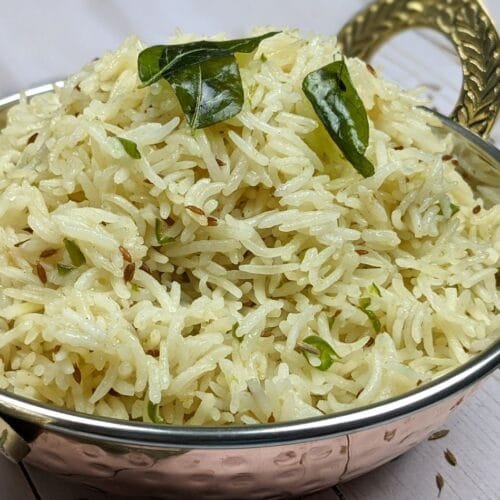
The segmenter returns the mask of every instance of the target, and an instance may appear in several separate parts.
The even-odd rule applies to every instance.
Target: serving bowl
[[[90,416],[48,406],[0,390],[0,451],[13,461],[20,461],[71,478],[109,492],[133,496],[213,498],[250,498],[295,496],[324,488],[360,475],[394,458],[417,444],[442,425],[447,418],[477,387],[480,380],[500,364],[500,343],[497,342],[471,361],[443,377],[399,397],[353,411],[293,422],[239,427],[183,427],[120,421]],[[394,33],[407,27],[424,26],[436,28],[452,40],[462,61],[464,78],[462,92],[452,117],[458,125],[443,117],[443,132],[451,131],[459,137],[460,154],[471,154],[476,159],[466,173],[466,178],[480,195],[489,187],[499,187],[500,152],[478,136],[486,137],[494,123],[500,102],[500,42],[492,24],[480,3],[463,0],[382,0],[373,4],[356,16],[338,35],[346,54],[367,57],[381,42]],[[4,111],[20,100],[18,94],[0,101],[0,111]],[[52,90],[50,85],[28,90],[27,97]]]

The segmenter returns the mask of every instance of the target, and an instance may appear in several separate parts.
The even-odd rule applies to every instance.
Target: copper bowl
[[[478,387],[479,381],[500,365],[500,342],[496,342],[482,354],[440,379],[398,397],[352,411],[316,418],[285,423],[234,427],[185,427],[138,423],[94,417],[48,406],[0,390],[0,452],[12,460],[21,461],[109,492],[135,496],[207,498],[261,498],[294,496],[322,489],[365,473],[400,455],[426,438]],[[485,137],[494,123],[500,102],[500,45],[495,29],[480,3],[467,0],[382,0],[373,4],[357,15],[340,33],[339,40],[347,54],[368,56],[379,43],[398,30],[414,26],[434,27],[449,36],[455,44],[462,61],[464,76],[462,94],[453,116],[455,120]],[[461,148],[477,157],[476,167],[466,177],[481,193],[481,185],[500,185],[500,152],[470,131],[443,118],[444,128],[459,135]],[[0,112],[18,102],[19,94],[0,101]],[[27,97],[52,90],[50,85],[27,91]],[[469,51],[471,40],[478,46]]]

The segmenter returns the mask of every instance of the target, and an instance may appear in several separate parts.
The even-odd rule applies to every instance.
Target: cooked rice
[[[149,421],[148,401],[158,405],[166,423],[210,425],[282,421],[347,410],[400,394],[447,372],[480,353],[500,335],[500,298],[495,281],[500,251],[500,205],[472,213],[478,202],[445,155],[452,155],[452,138],[441,139],[432,128],[437,121],[419,108],[418,92],[406,92],[374,75],[357,58],[346,61],[352,78],[369,114],[371,141],[366,155],[377,166],[375,176],[363,180],[344,159],[319,122],[300,87],[306,74],[330,62],[339,52],[334,39],[303,38],[291,30],[262,42],[254,55],[238,55],[246,96],[244,110],[232,120],[191,133],[172,89],[164,81],[139,89],[136,64],[143,44],[134,37],[67,80],[64,88],[22,102],[10,110],[0,143],[0,389],[94,415]],[[314,355],[307,357],[297,347],[307,335],[319,335],[340,355],[329,369],[322,372]],[[64,238],[76,242],[87,263],[63,276],[58,273],[56,264],[70,264]],[[169,219],[168,234],[175,240],[159,248],[154,234],[156,218]],[[368,316],[357,307],[360,298],[368,297],[383,329],[376,335]],[[143,159],[132,160],[114,135],[136,141]],[[123,279],[129,256],[136,267],[130,283]],[[461,208],[454,216],[451,203]]]

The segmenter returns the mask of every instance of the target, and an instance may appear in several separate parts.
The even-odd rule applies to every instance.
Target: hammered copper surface
[[[239,449],[175,449],[141,448],[130,445],[122,447],[96,442],[82,442],[45,430],[31,444],[32,451],[25,461],[31,465],[57,473],[107,492],[130,496],[147,495],[164,498],[177,498],[181,495],[188,495],[193,498],[254,498],[287,497],[323,489],[344,480],[349,480],[385,463],[410,449],[440,427],[450,414],[473,389],[465,392],[408,417],[356,433],[297,444]]]

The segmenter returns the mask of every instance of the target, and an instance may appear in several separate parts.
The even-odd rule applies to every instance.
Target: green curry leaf
[[[164,77],[169,81],[169,77],[179,70],[191,66],[197,66],[215,58],[224,57],[238,53],[250,53],[256,49],[262,40],[273,36],[280,32],[270,32],[254,37],[223,41],[208,41],[204,40],[175,45],[157,45],[145,49],[138,55],[138,73],[143,86],[148,86]]]
[[[177,45],[157,45],[145,49],[138,55],[138,75],[144,87],[164,78],[171,84],[191,128],[196,129],[206,127],[233,117],[241,111],[245,99],[238,65],[234,53],[249,53],[255,50],[261,41],[278,33],[270,32],[256,37],[223,41],[208,41],[204,40]]]
[[[303,81],[303,91],[329,134],[346,158],[361,175],[368,177],[374,175],[374,166],[364,155],[368,145],[369,135],[369,127],[367,114],[362,101],[352,83],[345,61],[344,60],[331,63],[308,74]]]
[[[174,90],[185,115],[191,128],[196,129],[203,128],[228,119],[241,112],[244,100],[244,94],[237,62],[234,55],[229,55],[208,60],[202,64],[181,69],[169,77],[169,82]]]

